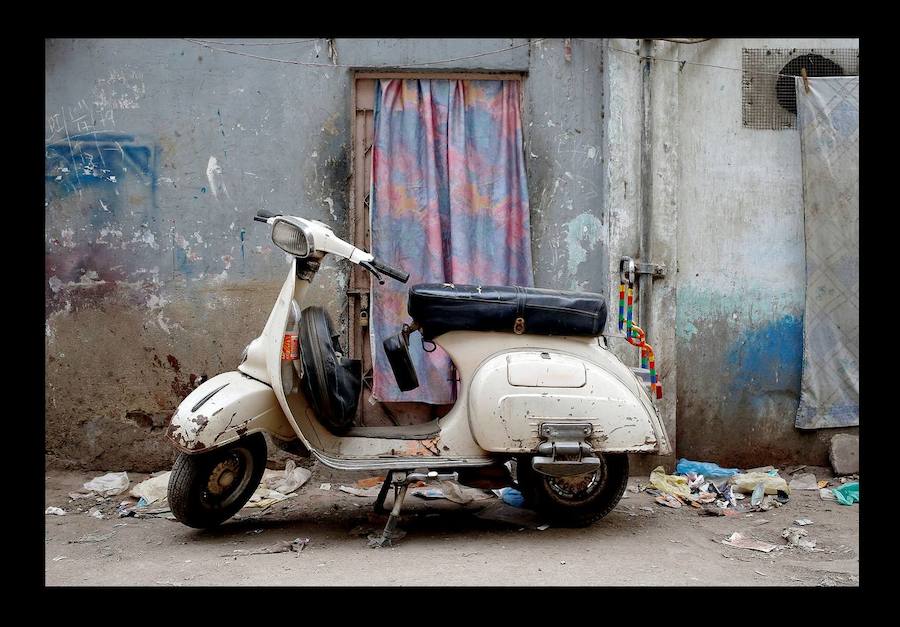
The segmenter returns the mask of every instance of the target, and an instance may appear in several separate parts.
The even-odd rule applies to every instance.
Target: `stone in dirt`
[[[810,473],[802,473],[794,476],[788,485],[792,491],[797,490],[806,490],[815,491],[819,489],[817,480],[814,474]]]
[[[833,470],[836,475],[847,475],[859,472],[859,440],[858,436],[846,434],[838,434],[832,437],[830,446],[829,457]]]

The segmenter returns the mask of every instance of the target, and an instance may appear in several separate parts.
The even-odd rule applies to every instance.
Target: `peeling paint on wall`
[[[602,221],[595,215],[587,213],[581,213],[568,223],[566,240],[568,255],[568,270],[570,275],[574,276],[578,274],[579,267],[587,258],[589,253],[606,244],[603,238],[604,234]]]

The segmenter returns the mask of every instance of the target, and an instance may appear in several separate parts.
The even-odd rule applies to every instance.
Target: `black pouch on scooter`
[[[421,328],[423,338],[428,340],[452,330],[499,331],[527,334],[569,336],[598,336],[602,334],[607,315],[606,299],[602,295],[594,293],[553,290],[512,286],[489,286],[438,284],[417,284],[409,289],[408,312]]]
[[[352,428],[361,389],[361,362],[343,357],[331,319],[323,308],[311,305],[301,312],[299,342],[304,374],[302,381],[303,389],[318,418],[332,433],[341,434]]]
[[[408,325],[404,325],[403,331],[384,340],[383,347],[400,391],[410,391],[418,387],[419,383],[413,362],[409,353],[409,347],[408,343],[409,329]]]

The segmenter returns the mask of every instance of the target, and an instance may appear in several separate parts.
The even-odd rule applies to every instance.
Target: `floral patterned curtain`
[[[380,80],[376,86],[372,188],[370,196],[372,247],[375,258],[411,273],[408,285],[389,280],[373,288],[370,330],[374,360],[374,396],[381,401],[417,401],[435,404],[453,403],[455,399],[452,364],[440,347],[428,354],[415,334],[409,347],[421,386],[403,394],[396,385],[382,346],[383,339],[398,332],[410,318],[407,313],[407,288],[417,283],[443,283],[533,286],[528,200],[520,109],[520,80]]]

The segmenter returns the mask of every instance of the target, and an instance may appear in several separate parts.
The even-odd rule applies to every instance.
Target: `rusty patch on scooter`
[[[424,440],[413,440],[404,445],[403,452],[403,456],[441,456],[439,441],[440,437]]]

